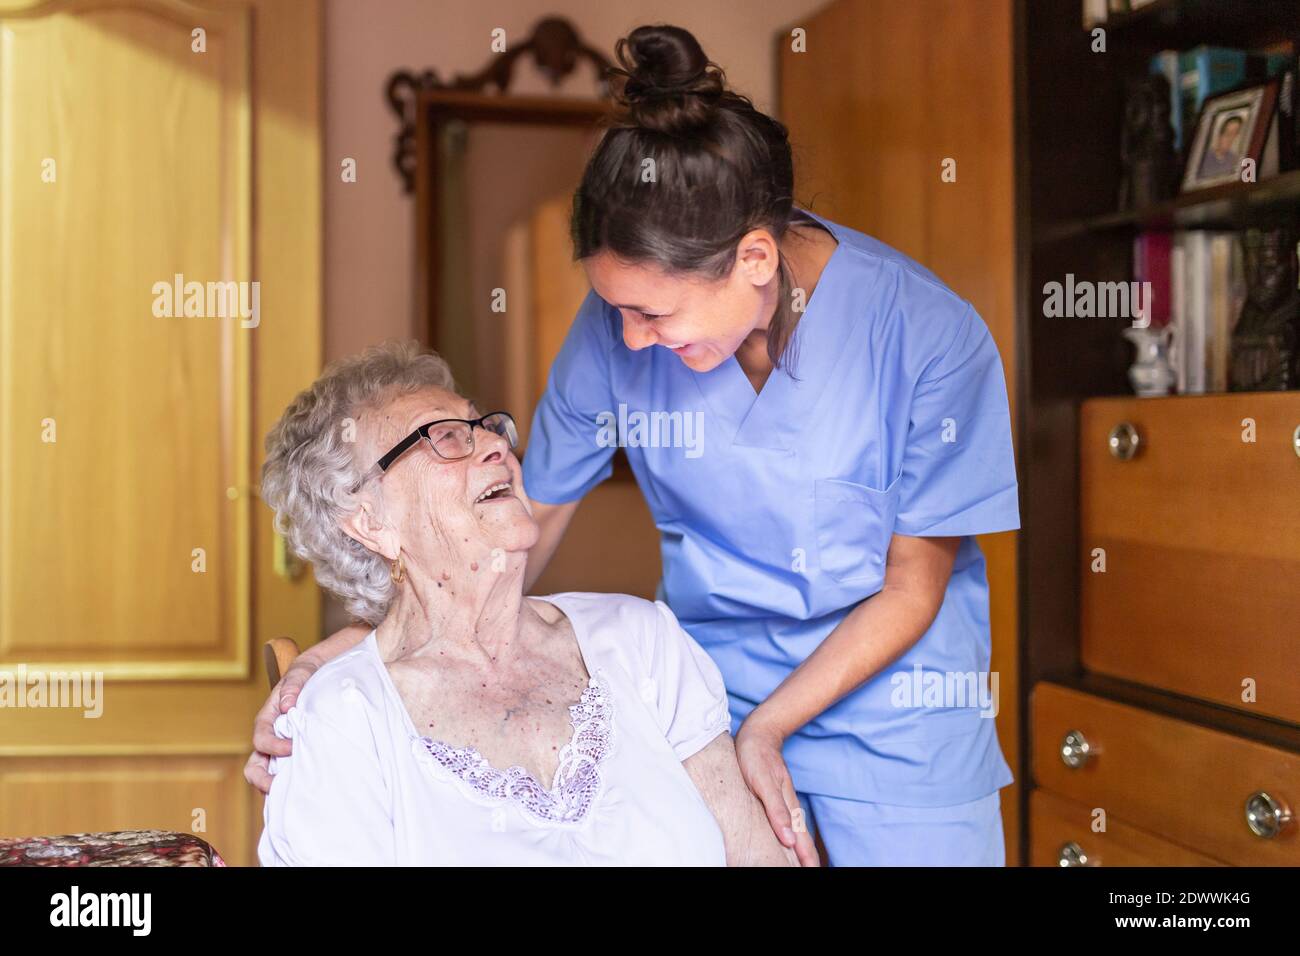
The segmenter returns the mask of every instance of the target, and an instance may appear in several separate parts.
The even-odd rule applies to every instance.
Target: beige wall
[[[710,57],[723,66],[734,86],[752,96],[759,109],[771,109],[774,99],[774,33],[821,5],[823,0],[627,0],[615,3],[592,0],[500,0],[477,2],[434,0],[327,0],[325,7],[325,358],[334,359],[390,337],[413,337],[412,278],[413,232],[411,199],[403,195],[390,161],[396,123],[383,96],[388,76],[397,69],[435,69],[441,78],[481,69],[490,56],[490,30],[503,27],[508,39],[524,39],[536,21],[547,15],[567,16],[588,43],[612,56],[613,43],[640,23],[670,22],[693,31]],[[547,88],[527,57],[515,79],[522,91],[545,92]],[[570,95],[584,95],[593,88],[591,74],[584,71],[561,88]],[[347,157],[357,160],[357,182],[340,182],[340,163]]]

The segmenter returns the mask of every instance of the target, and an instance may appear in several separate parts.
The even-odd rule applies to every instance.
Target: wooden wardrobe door
[[[308,645],[318,636],[318,593],[307,576],[280,575],[269,514],[256,496],[263,435],[288,401],[318,371],[320,352],[319,4],[156,0],[0,1],[0,672],[22,676],[23,699],[0,722],[0,836],[125,828],[164,828],[198,832],[233,863],[252,863],[261,805],[241,779],[253,713],[266,691],[256,644],[281,634]],[[56,686],[55,672],[77,675],[58,684],[83,697],[69,706],[30,706],[32,686]],[[232,291],[250,308],[241,314],[232,307]]]
[[[631,480],[607,480],[585,495],[563,539],[534,588],[536,594],[570,590],[583,590],[628,593],[652,600],[661,574],[659,534],[640,488]],[[530,416],[544,390],[552,362],[560,350],[574,317],[590,289],[584,270],[572,260],[568,224],[572,199],[562,194],[537,206],[529,222],[530,276],[529,303],[531,307],[529,341],[532,349],[527,404]]]
[[[868,233],[921,262],[978,310],[998,343],[1014,408],[1014,261],[1013,42],[1012,0],[909,0],[835,0],[778,35],[780,119],[788,126],[795,153],[796,200],[833,220]],[[993,669],[1000,674],[999,740],[1009,765],[1019,766],[1016,574],[1016,533],[980,537],[989,570]],[[1019,859],[1018,786],[1007,789],[1002,800],[1008,861]],[[791,30],[803,29],[804,50],[797,53]]]

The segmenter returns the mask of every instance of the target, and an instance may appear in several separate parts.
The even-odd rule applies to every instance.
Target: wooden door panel
[[[320,12],[317,0],[0,0],[0,673],[75,672],[102,684],[102,713],[88,717],[77,707],[15,707],[0,719],[0,835],[144,826],[191,829],[190,812],[201,803],[208,809],[209,839],[231,863],[252,863],[261,805],[239,780],[253,715],[266,690],[254,646],[284,634],[307,646],[319,637],[319,595],[309,575],[288,578],[276,573],[271,515],[256,498],[262,437],[296,391],[309,384],[320,368]],[[236,311],[230,293],[260,307],[254,315]]]
[[[248,498],[234,495],[248,469],[251,330],[236,319],[155,315],[156,283],[244,281],[250,281],[250,10],[235,6],[204,14],[174,3],[124,7],[75,2],[54,13],[0,20],[0,112],[8,119],[0,144],[0,173],[10,199],[0,199],[0,325],[4,335],[0,364],[0,661],[86,666],[129,676],[248,673]],[[205,53],[190,53],[194,22],[212,27]]]

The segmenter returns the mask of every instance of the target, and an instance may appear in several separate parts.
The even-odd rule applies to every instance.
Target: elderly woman
[[[569,593],[534,599],[523,595],[526,555],[539,536],[521,481],[514,422],[504,411],[485,415],[457,393],[444,360],[409,345],[390,345],[335,365],[293,402],[268,437],[262,489],[294,551],[314,563],[317,579],[374,629],[315,672],[290,710],[274,719],[275,736],[292,740],[292,755],[275,757],[259,853],[263,865],[554,864],[790,864],[795,857],[777,841],[759,804],[742,781],[732,744],[725,690],[718,669],[663,605],[625,596]]]

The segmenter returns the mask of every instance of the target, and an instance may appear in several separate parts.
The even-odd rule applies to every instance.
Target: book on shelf
[[[1278,145],[1283,170],[1300,169],[1300,135],[1300,120],[1297,116],[1296,88],[1298,71],[1296,64],[1293,63],[1279,73],[1279,89],[1276,110],[1276,120],[1278,132]]]
[[[1202,394],[1228,391],[1232,334],[1245,297],[1242,251],[1238,233],[1229,231],[1194,231],[1173,233],[1169,268],[1171,292],[1170,326],[1172,333],[1170,357],[1174,368],[1176,391],[1180,394]]]
[[[1208,295],[1206,374],[1208,390],[1212,392],[1224,392],[1228,390],[1231,346],[1231,335],[1239,306],[1235,304],[1234,254],[1240,247],[1235,233],[1214,233],[1210,240],[1210,279]]]
[[[1109,17],[1138,11],[1160,1],[1158,0],[1082,0],[1083,22],[1085,28],[1091,28],[1107,21]]]
[[[1082,6],[1083,14],[1083,28],[1089,30],[1106,22],[1108,18],[1108,7],[1107,0],[1083,0]]]
[[[1134,238],[1133,259],[1133,280],[1140,284],[1149,283],[1150,295],[1141,299],[1141,306],[1148,324],[1155,328],[1163,328],[1169,324],[1172,310],[1171,291],[1171,268],[1172,234],[1164,231],[1141,232]]]

